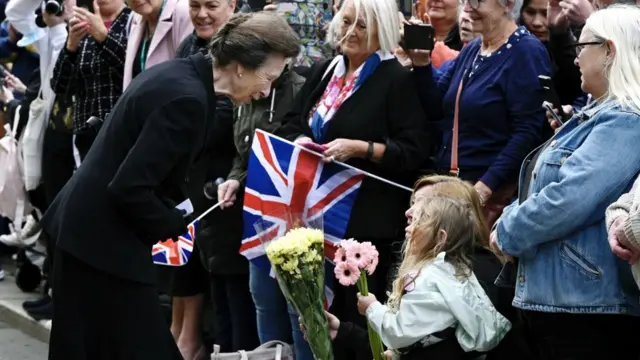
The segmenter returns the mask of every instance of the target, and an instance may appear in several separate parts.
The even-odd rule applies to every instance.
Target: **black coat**
[[[152,284],[156,282],[156,274],[151,258],[151,246],[158,241],[176,237],[186,232],[187,221],[174,206],[187,198],[187,175],[194,161],[204,148],[205,143],[215,143],[216,125],[214,120],[215,100],[212,64],[204,55],[199,54],[188,58],[172,60],[155,66],[137,76],[109,114],[84,162],[54,201],[42,219],[43,229],[58,241],[59,248],[96,269],[127,279]]]
[[[426,116],[419,101],[415,84],[410,71],[405,69],[396,59],[382,62],[373,74],[339,108],[327,128],[325,135],[325,142],[340,138],[386,143],[386,150],[380,163],[375,163],[362,159],[349,159],[348,164],[411,188],[429,157],[429,139],[426,129]],[[350,218],[345,238],[353,237],[361,241],[376,241],[402,240],[404,236],[405,212],[409,205],[410,192],[384,183],[372,178],[365,178],[359,190]],[[284,119],[284,126],[277,133],[292,140],[301,135],[315,138],[308,123],[310,112],[322,95],[330,80],[333,70],[322,78],[331,60],[314,65],[291,110]]]

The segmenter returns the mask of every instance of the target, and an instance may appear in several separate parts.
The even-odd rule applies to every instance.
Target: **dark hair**
[[[216,66],[224,67],[235,61],[247,69],[254,70],[262,65],[270,54],[280,54],[287,58],[296,57],[300,50],[300,41],[296,34],[286,21],[277,15],[265,12],[255,13],[237,13],[219,30],[210,43],[209,50],[214,60]]]

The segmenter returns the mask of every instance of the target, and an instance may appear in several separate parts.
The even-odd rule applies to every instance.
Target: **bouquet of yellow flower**
[[[293,305],[301,319],[302,324],[306,330],[307,340],[314,355],[317,360],[333,360],[332,348],[326,316],[324,312],[324,287],[325,283],[324,256],[324,234],[321,230],[302,227],[289,230],[284,236],[269,243],[266,248],[266,253],[276,274],[277,280],[284,295]]]

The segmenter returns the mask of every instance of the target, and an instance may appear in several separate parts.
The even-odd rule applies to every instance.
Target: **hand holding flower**
[[[361,295],[363,294],[358,293],[357,295],[358,299],[357,308],[358,308],[358,312],[362,315],[366,315],[366,311],[369,307],[373,303],[377,302],[376,296],[370,293],[366,296]]]

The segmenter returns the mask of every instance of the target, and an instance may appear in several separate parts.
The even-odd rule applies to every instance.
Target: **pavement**
[[[48,353],[48,344],[39,340],[33,338],[27,335],[4,322],[0,321],[0,360],[43,360],[47,359]]]
[[[47,347],[51,325],[51,321],[42,321],[38,322],[34,320],[26,313],[22,307],[22,302],[39,298],[39,292],[29,293],[24,293],[16,286],[13,274],[16,271],[3,259],[3,268],[6,274],[6,278],[0,283],[0,360],[13,360],[32,359],[29,357],[5,357],[5,346],[13,347],[20,346],[20,342],[12,345],[8,345],[5,335],[6,330],[8,338],[16,337],[20,336],[13,333],[16,331],[21,332],[26,336],[30,337]],[[46,357],[38,357],[38,359],[45,359]],[[17,347],[14,351],[18,351]]]

